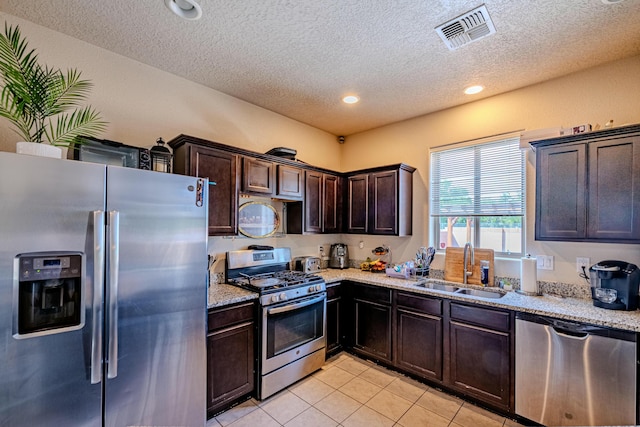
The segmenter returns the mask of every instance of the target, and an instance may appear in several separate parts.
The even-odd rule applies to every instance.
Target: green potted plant
[[[5,24],[5,31],[0,36],[0,77],[2,88],[0,96],[0,116],[9,120],[13,125],[14,129],[25,141],[17,143],[16,152],[26,152],[25,146],[35,146],[37,152],[51,149],[58,154],[39,154],[55,157],[61,157],[61,147],[67,147],[74,142],[77,136],[96,136],[105,129],[107,124],[91,106],[83,106],[92,86],[91,81],[80,79],[81,73],[74,69],[63,71],[39,64],[35,49],[28,50],[26,39],[21,36],[19,26],[12,27]]]

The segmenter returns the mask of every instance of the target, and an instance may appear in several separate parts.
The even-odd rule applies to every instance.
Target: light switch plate
[[[537,265],[537,269],[544,270],[554,270],[554,257],[552,256],[538,255],[537,257],[536,255]]]

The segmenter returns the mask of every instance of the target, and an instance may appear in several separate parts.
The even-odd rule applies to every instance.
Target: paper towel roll
[[[521,260],[520,283],[521,284],[520,289],[524,292],[528,293],[537,294],[538,292],[537,279],[537,262],[536,258],[528,257],[523,257]]]

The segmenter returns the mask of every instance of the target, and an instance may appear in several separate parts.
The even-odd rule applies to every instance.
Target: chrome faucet
[[[471,276],[473,274],[474,260],[474,249],[471,243],[467,242],[464,247],[463,258],[463,284],[467,284],[468,276]],[[467,269],[469,254],[470,253],[471,270],[469,272]]]

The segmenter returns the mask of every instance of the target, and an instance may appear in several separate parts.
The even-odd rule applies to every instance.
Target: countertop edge
[[[355,269],[344,270],[322,270],[319,274],[328,285],[343,281],[351,281],[374,286],[378,286],[462,302],[469,302],[485,306],[552,317],[629,331],[640,332],[640,311],[616,311],[595,307],[590,300],[574,298],[560,298],[548,295],[538,296],[527,296],[511,291],[499,299],[492,299],[467,295],[463,295],[421,287],[420,284],[429,280],[439,282],[445,282],[439,279],[429,279],[409,280],[393,278],[380,274],[365,272]],[[219,283],[210,285],[208,296],[208,309],[217,308],[245,301],[258,299],[258,294],[232,285]],[[458,284],[454,284],[460,287],[475,287]]]
[[[438,279],[409,280],[392,278],[385,275],[365,272],[355,269],[345,270],[324,270],[319,273],[328,284],[344,281],[350,281],[431,296],[444,298],[454,301],[469,302],[490,307],[506,309],[518,312],[523,312],[613,328],[627,331],[640,332],[640,311],[617,311],[594,307],[591,300],[575,298],[560,298],[548,295],[536,296],[527,296],[511,291],[501,298],[493,299],[429,289],[419,285],[429,280],[438,282],[451,283]],[[480,287],[455,283],[456,286],[483,289]]]

